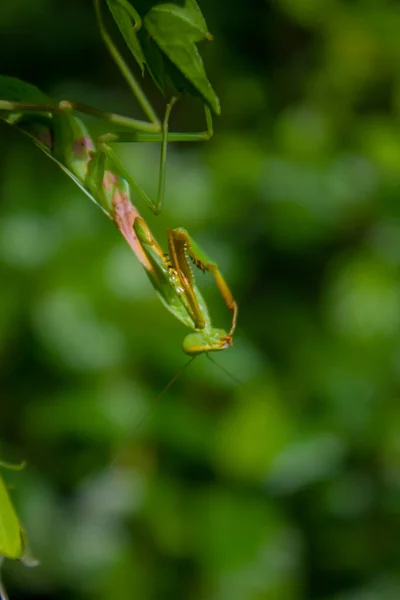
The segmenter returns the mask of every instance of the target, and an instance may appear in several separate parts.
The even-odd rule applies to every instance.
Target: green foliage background
[[[400,418],[399,395],[400,361],[400,6],[388,0],[279,0],[220,3],[204,0],[200,3],[215,40],[201,47],[209,76],[221,99],[222,115],[215,123],[215,138],[205,145],[174,145],[169,156],[166,209],[159,218],[142,212],[164,246],[166,227],[184,225],[220,264],[240,304],[240,320],[234,348],[215,359],[244,383],[239,386],[204,357],[199,357],[137,429],[140,418],[185,359],[180,346],[186,330],[165,311],[123,239],[102,214],[47,158],[4,124],[0,129],[0,456],[7,461],[29,460],[25,472],[4,473],[41,567],[30,570],[8,561],[4,575],[11,598],[253,600],[393,600],[400,597]],[[90,1],[21,0],[0,3],[0,72],[28,80],[59,99],[72,99],[137,116],[136,106],[100,40]],[[144,144],[123,147],[119,154],[148,190],[154,192],[159,149]],[[172,124],[177,130],[203,128],[200,105],[189,100],[177,105]],[[217,323],[227,326],[230,319],[208,277],[203,282]],[[143,85],[161,112],[163,103],[148,79]],[[94,132],[105,130],[93,121]]]

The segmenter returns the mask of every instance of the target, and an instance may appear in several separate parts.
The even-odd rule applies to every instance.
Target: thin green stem
[[[152,123],[158,125],[159,130],[161,126],[160,122],[153,108],[143,92],[131,71],[112,40],[104,24],[102,13],[100,5],[100,0],[95,0],[95,7],[96,15],[101,35],[121,73],[125,79],[132,92],[146,115]]]

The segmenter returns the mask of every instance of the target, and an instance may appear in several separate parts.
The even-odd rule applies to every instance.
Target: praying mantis
[[[101,36],[117,66],[148,120],[144,121],[100,110],[81,103],[66,101],[56,102],[33,85],[11,77],[0,75],[0,120],[20,131],[65,172],[75,183],[115,224],[142,265],[153,287],[166,308],[192,331],[183,341],[183,350],[191,356],[228,349],[232,346],[238,311],[237,304],[217,264],[206,255],[183,228],[168,230],[168,253],[164,252],[132,201],[134,194],[156,215],[162,211],[165,186],[167,146],[169,142],[208,141],[213,134],[211,111],[219,115],[219,101],[207,79],[195,43],[201,39],[211,39],[196,0],[182,0],[165,3],[148,0],[140,0],[141,14],[126,0],[105,0],[129,49],[142,69],[146,68],[157,85],[164,92],[168,83],[174,92],[166,107],[164,119],[159,119],[106,29],[100,0],[94,0],[94,6]],[[157,142],[161,145],[158,189],[156,201],[151,200],[121,163],[111,145],[118,142]],[[0,474],[0,565],[3,558],[18,559],[30,565],[26,543],[26,537],[3,480]],[[207,129],[202,132],[176,133],[168,131],[170,115],[178,96],[186,92],[200,98],[204,105]],[[223,299],[232,315],[229,330],[213,327],[207,305],[196,283],[193,267],[212,274]],[[76,113],[91,115],[124,130],[93,138],[85,124],[77,117]],[[7,600],[6,593],[0,579],[0,599]]]
[[[142,17],[127,0],[107,0],[108,5],[132,53],[143,69],[145,64],[160,88],[165,83],[153,63],[154,52],[148,52],[149,39],[158,41],[158,50],[164,58],[164,71],[176,92],[187,91],[201,97],[204,103],[207,131],[195,133],[169,133],[169,120],[172,108],[178,99],[174,94],[166,108],[164,119],[160,121],[107,31],[101,9],[100,0],[95,0],[95,10],[101,35],[111,55],[149,120],[146,122],[99,110],[80,103],[67,101],[55,102],[34,86],[11,77],[0,76],[0,118],[26,135],[78,185],[105,213],[116,225],[144,268],[149,280],[166,308],[179,320],[193,331],[184,338],[183,351],[191,356],[231,348],[237,319],[238,306],[218,266],[207,256],[183,228],[167,230],[168,253],[164,252],[152,234],[149,227],[132,202],[132,195],[136,194],[156,215],[162,210],[165,184],[167,142],[206,141],[213,135],[210,105],[218,114],[219,102],[207,79],[198,54],[192,54],[194,69],[181,60],[182,40],[173,36],[167,41],[163,32],[162,19],[181,19],[186,28],[189,15],[188,47],[199,39],[199,32],[206,38],[210,39],[204,20],[195,0],[187,0],[183,3],[147,3],[154,6]],[[157,201],[151,200],[121,163],[110,144],[116,142],[159,142],[161,146]],[[223,299],[232,315],[230,330],[213,327],[207,305],[196,283],[193,267],[212,274]],[[75,116],[76,112],[99,117],[113,126],[124,127],[124,132],[104,134],[94,141],[83,122]]]

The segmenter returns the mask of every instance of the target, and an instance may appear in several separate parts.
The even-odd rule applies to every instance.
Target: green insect
[[[164,193],[166,154],[168,141],[208,140],[212,133],[211,110],[205,105],[208,130],[202,133],[169,133],[168,126],[171,110],[176,101],[174,96],[168,105],[161,125],[105,29],[98,1],[95,4],[101,33],[117,64],[151,121],[147,123],[67,101],[56,103],[33,86],[13,78],[0,76],[0,118],[30,137],[41,150],[61,167],[75,182],[115,223],[143,266],[153,286],[167,309],[194,332],[184,338],[183,348],[186,353],[193,356],[202,353],[224,350],[232,346],[232,337],[235,330],[238,309],[232,294],[218,267],[198,246],[183,228],[168,230],[168,255],[158,244],[145,221],[132,203],[132,193],[136,194],[157,214],[161,211]],[[118,141],[159,141],[161,145],[161,158],[157,201],[153,202],[125,169],[109,144]],[[206,303],[196,284],[193,267],[210,272],[214,277],[223,299],[233,315],[229,331],[213,327]],[[114,125],[123,126],[129,131],[116,134],[106,134],[94,141],[90,135],[85,125],[74,115],[73,111],[94,115]],[[127,2],[119,0],[113,3],[126,11]]]

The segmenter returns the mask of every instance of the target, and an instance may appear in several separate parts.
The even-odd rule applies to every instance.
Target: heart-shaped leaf
[[[156,0],[137,0],[134,7],[126,0],[107,0],[108,5],[125,40],[132,54],[142,69],[146,66],[153,79],[163,93],[167,93],[169,87],[173,93],[178,92],[198,96],[211,107],[216,114],[220,114],[220,106],[218,98],[209,81],[197,46],[198,42],[212,39],[202,14],[196,0],[178,0],[167,2]]]
[[[143,75],[145,64],[145,57],[140,43],[137,36],[137,32],[140,28],[142,24],[141,18],[140,16],[130,3],[125,0],[107,0],[108,6],[128,47],[141,68]]]
[[[43,93],[35,86],[13,77],[0,75],[0,100],[36,103],[51,103],[51,99]]]

